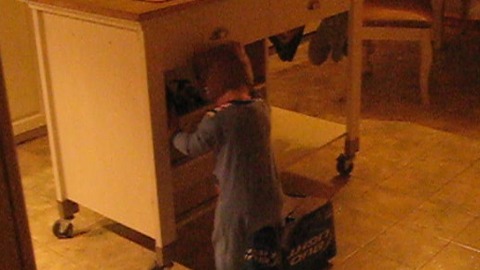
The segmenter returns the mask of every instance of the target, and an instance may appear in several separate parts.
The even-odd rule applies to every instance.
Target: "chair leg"
[[[426,35],[420,42],[421,57],[420,62],[420,86],[422,103],[425,105],[430,105],[429,88],[429,84],[430,74],[433,58],[433,54],[432,43],[430,35]]]

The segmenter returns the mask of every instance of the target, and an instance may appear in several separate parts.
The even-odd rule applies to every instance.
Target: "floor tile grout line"
[[[460,246],[464,248],[475,252],[479,254],[480,254],[480,249],[473,247],[467,244],[464,244],[460,242],[453,240],[450,242],[456,245]]]
[[[427,261],[415,269],[421,269],[427,265],[431,262],[435,260],[435,258],[451,244],[452,240],[444,239],[447,243],[441,248]]]

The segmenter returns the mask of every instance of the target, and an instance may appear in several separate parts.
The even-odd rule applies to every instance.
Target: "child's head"
[[[236,90],[249,89],[253,82],[253,78],[252,71],[249,59],[245,52],[243,47],[239,42],[229,41],[195,54],[194,59],[194,69],[198,79],[208,90],[209,99],[215,100],[229,90]]]

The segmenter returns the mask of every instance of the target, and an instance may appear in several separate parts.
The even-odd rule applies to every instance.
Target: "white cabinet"
[[[177,218],[194,205],[213,197],[212,186],[202,180],[212,168],[212,156],[206,156],[179,164],[172,164],[167,126],[165,75],[167,71],[187,65],[196,47],[219,38],[235,39],[253,45],[251,53],[257,56],[254,61],[257,77],[265,77],[267,51],[265,38],[288,26],[346,10],[352,2],[356,8],[362,0],[347,0],[325,1],[325,6],[334,10],[313,11],[311,17],[297,17],[286,25],[280,17],[288,14],[289,1],[281,0],[282,4],[267,0],[227,0],[187,1],[173,0],[162,4],[137,1],[33,0],[29,2],[33,11],[40,67],[57,193],[62,218],[59,222],[69,222],[77,210],[76,203],[83,205],[148,236],[155,240],[158,255],[157,263],[162,264],[170,260],[170,249],[176,238],[176,226],[181,222]],[[287,156],[309,147],[317,148],[345,134],[345,126],[331,123],[325,130],[318,131],[318,140],[309,141],[299,146],[297,138],[293,138],[290,123],[317,127],[318,121],[280,110],[274,110],[279,117],[275,118],[273,132],[280,145],[277,150]],[[352,76],[349,94],[353,97],[348,114],[352,121],[348,121],[346,141],[348,155],[352,157],[358,149],[358,125],[360,80],[358,76]],[[358,43],[351,46],[352,58],[361,59]],[[359,16],[351,16],[355,20],[351,33],[359,33],[354,29],[360,26]],[[354,60],[355,66],[350,72],[359,72],[359,62]],[[303,16],[304,9],[299,9],[297,16]]]

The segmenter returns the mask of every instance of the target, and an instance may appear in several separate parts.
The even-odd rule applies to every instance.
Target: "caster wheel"
[[[65,239],[72,238],[73,236],[73,225],[70,221],[62,220],[57,220],[53,225],[52,230],[53,234],[59,239]]]
[[[337,159],[337,163],[336,168],[338,173],[342,176],[349,176],[351,172],[352,172],[354,167],[352,158],[348,158],[346,155],[342,154],[340,154],[340,155]]]

